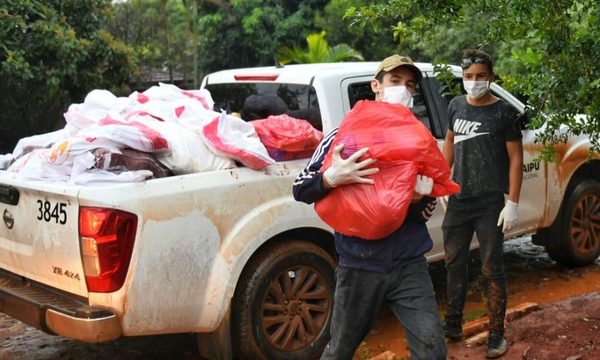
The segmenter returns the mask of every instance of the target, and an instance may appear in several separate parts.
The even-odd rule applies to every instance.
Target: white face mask
[[[485,95],[488,91],[489,87],[489,81],[470,81],[464,80],[463,83],[465,89],[468,95],[473,98],[478,99]]]
[[[386,102],[392,104],[400,104],[412,109],[413,103],[413,97],[411,92],[407,88],[407,87],[402,85],[402,86],[385,87],[383,90],[383,94],[381,94],[381,101]]]

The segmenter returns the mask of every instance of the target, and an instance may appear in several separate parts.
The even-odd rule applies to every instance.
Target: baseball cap
[[[391,56],[384,59],[380,64],[375,73],[375,77],[382,71],[388,72],[400,66],[406,66],[409,70],[413,72],[417,81],[422,80],[422,74],[420,70],[415,66],[411,58],[407,56],[401,56],[396,54]]]

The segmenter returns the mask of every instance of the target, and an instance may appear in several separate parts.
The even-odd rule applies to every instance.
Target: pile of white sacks
[[[153,173],[145,169],[129,171],[110,171],[98,166],[97,149],[102,149],[102,153],[121,154],[123,149],[133,149],[151,154],[163,165],[176,174],[183,174],[236,167],[236,161],[256,169],[275,163],[257,135],[253,126],[234,116],[213,111],[214,102],[207,90],[183,90],[173,85],[161,84],[141,93],[135,92],[127,97],[117,97],[106,90],[95,90],[89,93],[82,104],[72,104],[64,115],[67,124],[62,130],[21,139],[11,154],[0,155],[0,169],[25,179],[68,182],[74,184],[84,184],[94,182],[122,182],[141,181],[152,177]]]

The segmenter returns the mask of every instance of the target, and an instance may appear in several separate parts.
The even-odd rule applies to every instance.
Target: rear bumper
[[[55,334],[71,338],[80,341],[90,343],[98,343],[113,340],[122,336],[122,330],[119,318],[114,314],[105,309],[89,306],[84,299],[71,296],[26,280],[8,272],[0,270],[0,311],[16,319],[50,334]]]

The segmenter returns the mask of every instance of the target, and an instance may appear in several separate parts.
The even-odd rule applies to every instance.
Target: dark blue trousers
[[[501,192],[473,198],[459,199],[455,197],[450,197],[447,210],[442,227],[444,238],[445,259],[447,270],[447,305],[446,318],[462,318],[467,291],[468,281],[468,264],[469,250],[474,232],[477,236],[481,261],[481,271],[485,281],[485,287],[490,325],[490,331],[502,335],[504,331],[504,322],[507,300],[507,290],[504,270],[503,253],[503,244],[504,238],[501,227],[497,226],[499,214],[504,205],[504,196]]]
[[[410,349],[411,360],[429,360],[446,359],[446,346],[427,262],[423,259],[386,274],[355,269],[338,266],[336,270],[336,284],[331,332],[331,339],[320,359],[331,359],[350,360],[363,339],[367,336],[384,300],[403,325]]]

